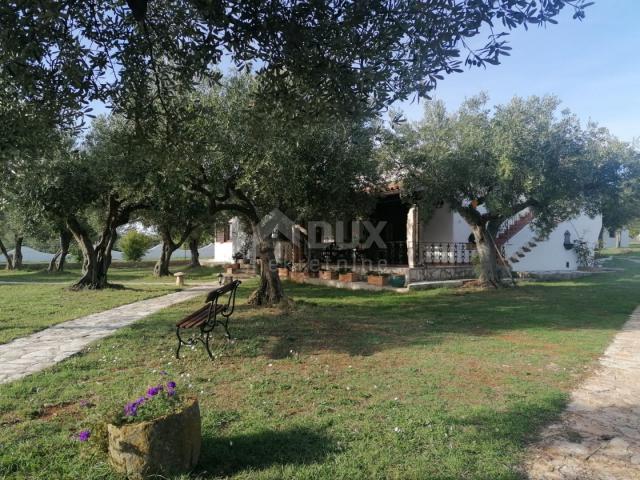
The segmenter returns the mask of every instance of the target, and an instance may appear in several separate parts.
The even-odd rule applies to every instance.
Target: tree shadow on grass
[[[287,284],[287,293],[297,301],[295,307],[287,313],[274,309],[254,309],[243,304],[250,288],[242,289],[238,294],[239,304],[229,326],[232,336],[238,340],[225,352],[225,356],[240,358],[263,354],[269,358],[280,359],[296,354],[310,354],[326,351],[363,356],[398,347],[437,345],[455,336],[472,337],[502,336],[516,331],[518,342],[547,341],[544,337],[552,332],[591,330],[614,331],[619,329],[640,301],[640,278],[635,277],[639,268],[610,276],[595,276],[573,281],[524,284],[518,288],[495,291],[451,290],[436,290],[402,294],[390,292],[361,292],[309,285]],[[154,315],[155,320],[134,325],[154,336],[159,332],[174,340],[174,323],[200,305],[192,301],[188,305]],[[563,339],[555,338],[550,342],[557,342]]]
[[[511,331],[524,331],[618,330],[627,319],[629,314],[640,301],[640,281],[628,274],[609,279],[591,278],[568,282],[526,284],[518,288],[495,291],[476,291],[454,290],[400,294],[381,292],[358,292],[303,285],[290,288],[291,297],[303,300],[289,315],[277,315],[242,308],[233,326],[240,340],[262,336],[270,339],[265,354],[273,359],[286,358],[292,351],[309,353],[327,350],[367,356],[385,349],[404,346],[437,344],[454,335],[476,336],[501,335]]]
[[[230,436],[214,436],[211,431],[204,431],[200,460],[197,473],[213,474],[217,476],[225,476],[234,474],[244,470],[257,470],[266,468],[276,465],[301,465],[314,463],[322,461],[325,457],[335,451],[334,441],[321,430],[301,427],[281,431],[267,430],[255,433]]]

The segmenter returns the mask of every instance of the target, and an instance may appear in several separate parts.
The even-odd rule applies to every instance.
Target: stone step
[[[524,258],[525,256],[525,254],[523,252],[519,251],[515,253],[517,254],[516,255],[521,258]]]
[[[531,252],[531,248],[530,248],[527,246],[523,246],[522,249],[523,252]]]
[[[519,259],[517,257],[513,256],[511,257],[510,257],[509,261],[513,263],[518,263],[519,261]]]

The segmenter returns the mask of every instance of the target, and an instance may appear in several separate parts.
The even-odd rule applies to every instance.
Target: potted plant
[[[367,277],[367,283],[372,285],[379,286],[385,286],[388,282],[389,275],[378,272],[368,272]]]
[[[308,270],[304,272],[305,277],[308,278],[318,278],[318,271],[310,270]]]
[[[338,277],[338,272],[337,272],[333,270],[320,270],[319,275],[320,279],[325,280],[336,280]]]
[[[290,279],[295,282],[303,283],[305,278],[306,264],[302,263],[293,263],[290,274]]]
[[[201,423],[199,407],[197,399],[192,397],[182,398],[177,392],[175,382],[170,381],[153,387],[149,387],[145,395],[127,404],[114,423],[107,425],[110,460],[115,469],[125,474],[128,478],[139,479],[154,475],[163,476],[184,474],[193,469],[198,462],[201,445]]]
[[[348,283],[353,282],[357,282],[361,280],[360,276],[358,273],[350,271],[351,270],[341,270],[338,277],[339,281]]]
[[[391,275],[388,282],[390,286],[397,288],[401,288],[405,286],[406,279],[404,275]]]
[[[305,276],[305,272],[299,271],[292,271],[290,274],[290,279],[295,282],[302,283],[304,282]]]
[[[279,279],[288,279],[290,273],[289,269],[283,262],[279,263],[277,267]]]

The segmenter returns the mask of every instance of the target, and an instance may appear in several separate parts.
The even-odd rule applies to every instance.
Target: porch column
[[[407,214],[407,228],[406,226],[407,235],[406,239],[408,264],[409,268],[414,268],[418,262],[418,253],[419,247],[418,243],[419,239],[419,224],[418,205],[412,205]]]

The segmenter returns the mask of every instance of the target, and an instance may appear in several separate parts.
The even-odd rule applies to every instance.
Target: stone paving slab
[[[117,307],[109,310],[61,323],[28,336],[16,339],[9,343],[0,345],[0,384],[10,382],[49,367],[80,351],[92,342],[110,335],[116,331],[160,310],[195,297],[215,287],[214,285],[201,285],[186,290]]]
[[[640,480],[640,307],[638,307],[604,354],[596,370],[572,395],[570,403],[558,422],[544,429],[540,441],[528,450],[524,467],[531,480]]]

